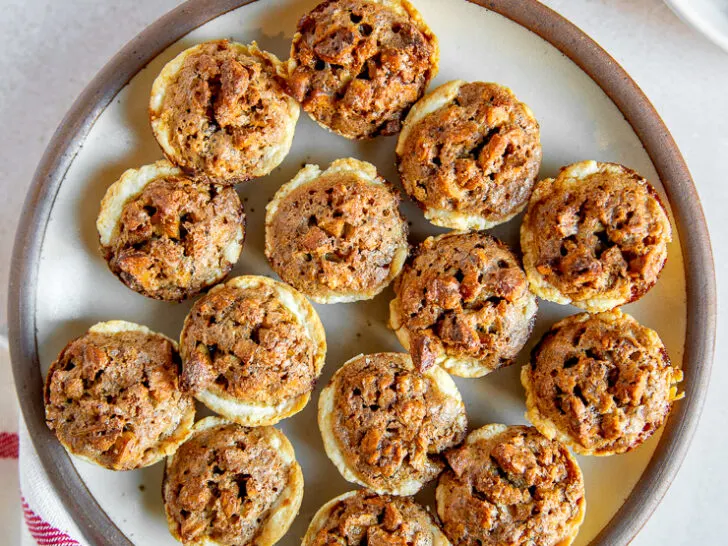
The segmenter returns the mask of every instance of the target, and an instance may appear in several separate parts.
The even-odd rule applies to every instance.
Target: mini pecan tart
[[[463,402],[455,384],[446,372],[435,365],[423,373],[415,369],[409,356],[402,353],[379,353],[354,357],[339,369],[322,392],[319,401],[319,424],[328,456],[347,480],[364,486],[380,494],[412,495],[437,476],[444,468],[443,452],[464,439],[467,423]]]
[[[127,170],[106,192],[97,221],[97,227],[102,253],[111,271],[128,287],[144,296],[167,301],[179,301],[191,297],[222,280],[229,272],[240,256],[245,235],[245,217],[240,199],[234,189],[191,179],[167,161],[163,160],[140,168]]]
[[[547,439],[532,427],[491,424],[483,427],[469,434],[463,446],[447,453],[449,468],[440,477],[436,492],[437,512],[443,524],[444,531],[452,543],[461,546],[567,546],[572,543],[584,518],[586,506],[583,477],[577,462],[564,445],[557,441]]]
[[[396,151],[398,168],[405,191],[423,210],[426,218],[436,225],[461,230],[483,230],[508,221],[525,208],[535,183],[542,157],[539,126],[528,106],[518,101],[510,89],[494,83],[457,81],[444,84],[418,101],[410,111],[398,140]]]
[[[411,498],[377,494],[366,489],[345,493],[333,499],[320,508],[314,517],[302,542],[302,546],[329,546],[336,544],[351,546],[401,545],[412,546],[451,546],[449,542],[430,513]]]
[[[350,302],[372,298],[381,292],[400,272],[408,254],[407,225],[398,208],[399,196],[389,183],[379,176],[374,165],[350,158],[336,160],[324,171],[315,165],[307,165],[288,183],[282,186],[267,207],[265,253],[272,267],[281,278],[318,303]]]
[[[636,320],[618,310],[591,315],[585,313],[568,317],[553,325],[532,352],[531,362],[522,368],[521,377],[527,396],[527,418],[547,437],[560,439],[578,453],[586,455],[611,455],[632,450],[652,436],[668,417],[673,402],[679,398],[676,384],[682,380],[682,371],[671,366],[665,347],[656,332],[639,324]]]
[[[282,162],[290,149],[300,109],[296,101],[287,94],[285,88],[285,68],[275,56],[259,49],[255,43],[248,45],[222,40],[199,44],[182,52],[165,66],[153,84],[149,106],[150,120],[155,137],[167,158],[187,173],[221,184],[234,184],[266,175]]]
[[[169,528],[175,539],[189,546],[271,546],[284,536],[297,514],[303,495],[303,476],[292,446],[284,434],[273,427],[248,428],[216,417],[208,417],[196,423],[191,436],[173,456],[168,457],[163,480],[162,495]]]
[[[653,187],[638,174],[622,165],[585,161],[563,168],[557,177],[540,181],[533,192],[521,228],[521,246],[524,264],[531,288],[539,297],[562,304],[572,304],[593,313],[604,311],[638,300],[655,284],[667,258],[667,246],[671,241],[671,227],[666,211]]]
[[[287,285],[263,276],[239,276],[215,287],[195,303],[185,320],[180,345],[183,367],[182,380],[198,400],[224,417],[247,426],[271,425],[302,410],[308,402],[325,360],[326,344],[323,327],[317,314],[305,297]]]
[[[329,0],[322,3],[300,19],[293,41],[289,66],[289,85],[291,93],[313,119],[325,128],[349,139],[364,139],[398,133],[408,110],[424,93],[430,81],[437,74],[439,55],[437,39],[411,4],[405,0]]]
[[[451,374],[466,377],[479,377],[512,363],[530,335],[537,310],[536,298],[528,289],[526,277],[517,259],[504,243],[482,232],[459,233],[454,232],[425,240],[415,251],[394,284],[396,297],[390,304],[390,324],[403,346],[408,350],[420,370],[437,363]]]
[[[95,324],[82,336],[68,343],[49,368],[45,385],[45,411],[47,424],[67,450],[77,457],[112,470],[127,470],[149,466],[175,451],[188,436],[194,420],[195,411],[193,398],[180,389],[180,359],[175,342],[138,324],[115,320]]]

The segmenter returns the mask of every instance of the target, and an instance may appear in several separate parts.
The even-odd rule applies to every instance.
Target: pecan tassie
[[[291,93],[309,115],[320,124],[347,138],[362,139],[398,133],[408,110],[424,93],[428,84],[437,72],[439,50],[435,37],[408,1],[377,2],[365,0],[327,0],[300,19],[291,52],[289,83]]]

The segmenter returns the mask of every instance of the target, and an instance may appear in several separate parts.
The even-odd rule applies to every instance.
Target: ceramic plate
[[[665,0],[668,5],[684,20],[715,43],[728,52],[728,2],[724,0]]]
[[[28,199],[14,257],[10,307],[14,370],[25,417],[36,446],[56,488],[92,544],[175,544],[166,527],[160,492],[162,464],[138,471],[113,473],[68,457],[43,423],[41,384],[48,366],[68,340],[81,334],[96,321],[125,318],[177,338],[191,302],[172,304],[149,300],[127,289],[108,270],[98,250],[95,220],[103,192],[125,170],[162,157],[148,124],[147,105],[151,83],[164,64],[188,46],[207,40],[227,37],[245,43],[255,40],[264,48],[286,59],[297,19],[316,4],[316,0],[193,0],[176,9],[146,30],[113,59],[78,100],[49,146]],[[675,235],[661,279],[648,296],[624,309],[660,334],[674,363],[684,362],[686,399],[678,404],[666,428],[633,453],[609,458],[579,458],[585,475],[588,511],[576,544],[626,544],[637,532],[666,491],[683,458],[698,418],[708,380],[715,326],[715,300],[712,261],[703,216],[690,176],[672,139],[646,98],[618,65],[578,29],[536,1],[493,0],[470,3],[463,0],[415,0],[424,17],[441,41],[440,73],[432,86],[454,79],[494,81],[508,86],[533,110],[540,123],[544,158],[540,177],[554,176],[560,166],[584,159],[620,162],[640,172],[656,186],[671,210]],[[305,411],[279,424],[294,445],[305,476],[305,497],[298,517],[281,545],[298,544],[313,514],[323,503],[354,486],[343,480],[325,455],[316,422],[316,400],[321,386],[342,363],[356,354],[402,350],[386,323],[390,289],[370,302],[317,306],[326,329],[329,353],[317,391]],[[248,215],[248,233],[242,257],[232,273],[273,275],[263,255],[263,221],[266,202],[305,162],[326,165],[338,157],[352,156],[373,162],[387,179],[398,182],[394,166],[394,137],[355,144],[326,132],[302,114],[289,157],[271,175],[238,187]],[[490,423],[524,424],[524,394],[517,375],[533,344],[554,321],[578,310],[543,302],[532,339],[515,365],[480,379],[455,379],[465,399],[471,429]],[[430,226],[412,203],[404,201],[403,211],[410,221],[412,243],[442,231]],[[521,216],[491,231],[515,247]],[[419,497],[432,506],[432,486]]]

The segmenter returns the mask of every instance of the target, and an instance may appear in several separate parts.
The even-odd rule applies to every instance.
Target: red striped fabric
[[[22,505],[25,522],[31,534],[39,546],[81,546],[80,543],[73,539],[63,532],[52,526],[35,513],[29,506],[25,499],[26,498],[22,498]]]
[[[6,458],[18,459],[19,442],[17,433],[0,432],[0,459]]]

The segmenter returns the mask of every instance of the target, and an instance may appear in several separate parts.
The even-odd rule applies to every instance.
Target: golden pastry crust
[[[128,287],[144,296],[167,301],[179,301],[193,296],[224,278],[239,258],[245,234],[245,217],[240,199],[233,188],[196,181],[189,178],[165,159],[138,169],[129,169],[108,189],[102,202],[97,224],[102,253],[111,271]]]
[[[180,342],[183,367],[183,381],[197,399],[226,418],[247,426],[259,426],[273,424],[300,411],[307,404],[325,360],[326,345],[323,327],[314,309],[302,295],[282,283],[260,276],[240,276],[216,287],[196,302],[185,320]]]
[[[151,465],[173,452],[188,436],[194,420],[195,409],[192,397],[180,390],[179,377],[180,360],[175,342],[140,325],[123,321],[109,321],[93,325],[86,334],[70,342],[51,365],[46,378],[44,399],[47,424],[70,453],[87,461],[112,470],[128,470]]]
[[[233,184],[266,175],[279,165],[289,151],[300,109],[298,103],[285,92],[285,69],[274,55],[260,50],[255,43],[248,46],[224,40],[199,44],[184,51],[166,65],[153,84],[149,108],[151,124],[155,137],[168,159],[190,174],[222,184]]]
[[[411,495],[437,476],[445,466],[441,453],[463,441],[467,425],[464,405],[456,386],[448,374],[435,365],[423,374],[415,369],[409,356],[402,353],[380,353],[369,355],[360,355],[346,362],[335,374],[320,396],[318,420],[327,454],[347,480],[364,486],[380,494]]]
[[[416,365],[422,370],[437,363],[451,374],[466,377],[479,377],[511,363],[530,336],[537,309],[536,297],[529,292],[525,275],[517,259],[504,243],[482,232],[460,233],[454,232],[425,240],[415,251],[394,284],[396,298],[390,303],[390,324],[403,346],[409,350]]]
[[[570,445],[575,452],[586,455],[612,455],[632,450],[649,438],[666,420],[674,401],[679,398],[676,385],[682,378],[682,371],[672,367],[665,348],[656,332],[639,324],[636,320],[618,310],[595,315],[581,314],[568,317],[555,324],[533,350],[530,364],[523,367],[521,377],[527,396],[527,418],[545,435]]]
[[[292,446],[283,433],[271,427],[248,428],[214,417],[208,417],[196,423],[192,435],[166,463],[162,489],[162,494],[170,532],[179,541],[190,546],[271,546],[284,536],[298,512],[303,497],[303,477]]]
[[[654,188],[638,174],[618,164],[584,161],[563,168],[557,177],[540,181],[534,191],[521,227],[521,246],[525,268],[531,288],[539,297],[562,304],[571,303],[592,313],[606,311],[638,299],[654,285],[667,259],[667,245],[671,240],[671,228],[667,214]]]
[[[365,490],[358,490],[343,494],[333,499],[320,508],[313,518],[301,546],[329,546],[335,544],[345,544],[349,546],[386,546],[390,545],[411,546],[451,546],[449,542],[430,513],[410,498],[381,495]]]
[[[304,110],[322,126],[346,138],[361,139],[398,133],[408,110],[424,93],[430,81],[437,73],[439,54],[437,39],[411,4],[405,0],[326,0],[300,19],[293,41],[289,66],[289,86],[291,94],[302,104]]]
[[[483,230],[508,221],[525,208],[539,170],[542,156],[539,126],[528,106],[518,101],[510,89],[494,83],[475,82],[471,83],[457,80],[444,84],[424,97],[410,110],[399,138],[396,150],[398,169],[405,191],[424,211],[426,218],[436,225],[461,230]]]
[[[374,298],[400,273],[408,252],[407,225],[398,208],[399,196],[394,188],[380,176],[373,164],[348,158],[334,161],[324,172],[314,165],[307,165],[288,183],[281,187],[267,207],[265,253],[272,267],[280,277],[318,303],[348,302]]]
[[[448,453],[447,457],[450,468],[441,474],[436,492],[437,512],[443,523],[444,532],[454,544],[461,546],[499,546],[505,544],[516,546],[567,546],[572,543],[583,520],[586,506],[582,473],[576,461],[565,446],[543,436],[534,427],[495,425],[488,425],[469,434],[463,446]]]

